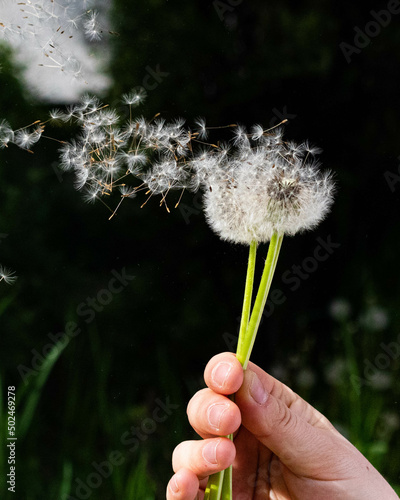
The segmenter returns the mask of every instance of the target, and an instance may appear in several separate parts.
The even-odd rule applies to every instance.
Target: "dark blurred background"
[[[395,486],[400,484],[399,393],[400,324],[398,283],[400,163],[399,129],[400,15],[387,14],[390,2],[347,3],[342,1],[222,0],[122,2],[112,1],[110,28],[119,34],[106,38],[112,52],[111,63],[103,69],[113,79],[108,94],[101,96],[103,102],[114,104],[133,87],[145,86],[149,97],[138,112],[149,118],[160,112],[168,120],[182,115],[190,126],[201,115],[211,125],[262,123],[265,129],[287,118],[286,138],[297,141],[308,140],[324,149],[321,158],[324,168],[334,171],[338,194],[331,215],[314,232],[285,239],[272,288],[280,291],[281,303],[269,304],[251,359],[290,385],[337,425]],[[247,261],[247,248],[220,241],[206,225],[199,195],[184,194],[180,206],[168,214],[155,198],[140,209],[146,195],[124,202],[111,222],[103,204],[87,205],[73,186],[73,177],[58,170],[58,142],[42,139],[31,154],[13,147],[0,150],[0,263],[17,271],[19,281],[12,287],[0,282],[1,370],[4,391],[12,384],[20,391],[17,413],[26,429],[17,446],[17,498],[52,498],[145,499],[162,498],[171,471],[170,458],[174,445],[194,436],[186,421],[186,403],[202,385],[202,373],[209,358],[218,352],[235,349]],[[45,117],[49,108],[26,91],[12,52],[3,46],[1,57],[0,114],[16,128]],[[80,331],[51,364],[43,351],[53,333],[65,332],[67,322],[75,322]],[[101,291],[108,288],[113,273],[124,271],[135,278],[109,300]],[[312,257],[321,241],[335,243],[327,259],[319,263]],[[48,127],[45,134],[59,139],[71,137],[71,131]],[[89,319],[89,296],[106,303]],[[107,469],[111,453],[119,451],[120,462]],[[259,248],[259,275],[267,247]],[[166,418],[158,423],[153,416],[164,411]],[[304,278],[294,279],[298,265]],[[2,469],[7,472],[4,443]],[[36,361],[46,366],[34,371]],[[93,463],[104,465],[101,474]]]

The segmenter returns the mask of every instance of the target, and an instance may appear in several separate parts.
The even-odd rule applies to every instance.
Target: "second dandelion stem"
[[[240,332],[236,355],[238,359],[246,370],[256,336],[270,288],[275,270],[282,242],[284,236],[274,233],[270,241],[267,257],[258,291],[250,318],[245,333]],[[250,255],[252,250],[250,246]],[[249,267],[250,265],[250,257],[249,259]]]
[[[254,278],[256,258],[257,244],[254,240],[250,245],[249,251],[249,255],[247,271],[246,278],[245,289],[242,312],[239,335],[238,340],[237,349],[237,353],[244,348],[245,339],[250,317],[251,305],[254,282]]]
[[[265,264],[261,280],[251,315],[250,314],[253,288],[256,257],[257,243],[253,241],[250,245],[244,297],[241,321],[236,355],[245,370],[249,360],[270,288],[275,270],[282,242],[283,236],[274,233],[271,239]],[[232,500],[232,465],[230,468],[210,476],[205,493],[204,500]],[[228,436],[233,441],[233,435]]]

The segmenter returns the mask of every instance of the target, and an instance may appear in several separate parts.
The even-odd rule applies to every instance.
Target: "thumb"
[[[264,445],[269,449],[293,472],[300,475],[311,475],[316,470],[320,470],[320,464],[330,462],[329,457],[335,462],[334,451],[340,442],[340,448],[344,444],[340,435],[326,419],[291,390],[264,372],[259,373],[260,377],[250,369],[245,372],[243,384],[235,396],[235,402],[240,409],[242,417],[242,424]],[[322,417],[322,422],[318,417]]]

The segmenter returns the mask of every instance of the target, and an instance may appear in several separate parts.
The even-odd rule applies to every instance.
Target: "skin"
[[[174,473],[167,487],[167,500],[202,500],[209,475],[226,468],[233,462],[233,499],[238,500],[395,500],[399,498],[391,487],[379,473],[353,445],[343,437],[323,415],[287,387],[250,362],[245,373],[234,354],[224,353],[211,358],[205,370],[205,380],[207,388],[196,393],[189,403],[187,411],[190,424],[203,440],[181,442],[174,451],[172,460]],[[222,436],[235,433],[234,444]],[[226,397],[235,392],[235,403]]]

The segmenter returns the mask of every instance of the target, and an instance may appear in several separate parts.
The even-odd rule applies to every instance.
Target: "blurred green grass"
[[[31,376],[26,385],[17,382],[17,487],[30,499],[64,499],[86,498],[147,500],[163,498],[165,485],[170,474],[170,454],[177,443],[193,434],[186,423],[185,406],[189,392],[195,390],[195,384],[183,390],[182,385],[164,350],[159,348],[155,357],[160,382],[159,393],[152,391],[138,398],[133,394],[123,394],[109,383],[113,378],[113,354],[104,346],[96,327],[91,326],[87,338],[79,342],[60,345],[55,355],[46,358],[37,376]],[[364,377],[362,356],[368,356],[367,350],[353,358],[345,348],[344,343],[354,342],[357,335],[354,318],[337,321],[337,351],[317,362],[310,362],[307,351],[287,353],[285,372],[272,364],[270,371],[292,387],[327,416],[391,482],[398,492],[399,429],[400,420],[393,417],[393,395],[400,392],[399,381],[394,377],[380,383]],[[154,411],[163,399],[175,404],[163,422],[154,422]],[[3,389],[0,418],[2,431],[1,442],[5,442],[7,420],[5,390]],[[4,445],[0,457],[0,472],[4,478],[8,470]],[[85,363],[77,362],[82,343],[89,352]],[[8,387],[7,374],[1,373],[2,387]],[[381,336],[378,329],[370,332],[378,343]],[[110,457],[116,455],[120,464],[111,466]],[[1,498],[8,498],[4,483],[2,484]],[[376,352],[374,348],[366,359],[374,359]],[[358,377],[355,382],[351,377],[355,369]],[[339,355],[343,364],[334,362]],[[63,366],[61,372],[57,372],[60,362]],[[132,425],[137,433],[131,434]]]

